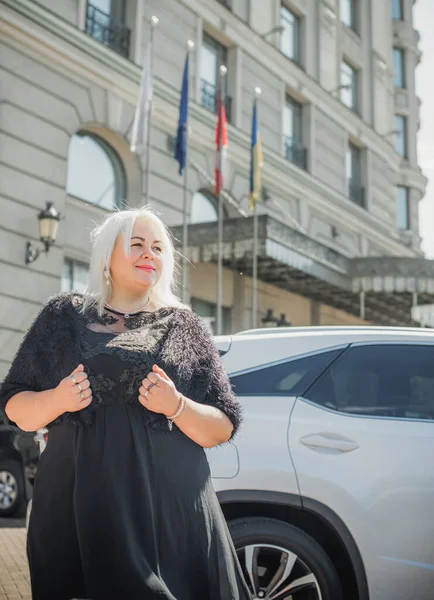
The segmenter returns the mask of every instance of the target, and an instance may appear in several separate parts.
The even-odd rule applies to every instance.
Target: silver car
[[[244,430],[232,443],[208,452],[214,483],[229,525],[245,576],[254,597],[272,600],[405,600],[432,600],[434,596],[434,470],[432,464],[434,453],[434,331],[425,329],[408,329],[323,327],[259,330],[215,339],[237,395],[245,410]]]

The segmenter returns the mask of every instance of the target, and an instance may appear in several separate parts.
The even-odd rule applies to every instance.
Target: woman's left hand
[[[139,402],[150,411],[157,413],[163,414],[167,417],[175,414],[178,408],[180,400],[180,396],[173,382],[161,368],[154,364],[152,370],[142,382],[139,392]]]

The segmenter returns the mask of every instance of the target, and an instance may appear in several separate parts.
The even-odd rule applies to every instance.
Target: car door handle
[[[324,448],[337,450],[343,452],[347,452],[355,450],[359,448],[359,444],[347,438],[333,434],[321,433],[316,434],[312,434],[302,437],[300,440],[304,445],[315,448]]]

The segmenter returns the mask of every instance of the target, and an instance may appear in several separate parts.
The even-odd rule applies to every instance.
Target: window
[[[205,34],[201,50],[201,62],[200,66],[201,80],[201,105],[213,112],[217,112],[217,100],[221,66],[227,66],[227,49],[209,36]],[[228,75],[223,80],[225,87],[223,91],[225,102],[226,115],[229,122],[231,119],[231,99],[227,93],[227,85]]]
[[[67,176],[67,194],[99,206],[107,210],[113,210],[124,205],[126,193],[126,181],[123,166],[117,153],[102,139],[92,134],[83,131],[72,136],[69,148]]]
[[[380,344],[377,345],[354,346],[341,355],[304,396],[319,405],[344,413],[391,418],[420,419],[434,420],[434,373],[432,366],[434,359],[434,346],[422,345],[404,345]]]
[[[393,48],[393,83],[394,87],[401,88],[405,88],[405,55],[404,50],[399,48]]]
[[[280,23],[282,30],[280,40],[280,51],[286,56],[296,62],[300,62],[300,18],[283,5],[282,4],[280,14]]]
[[[340,17],[343,24],[352,29],[356,32],[357,18],[357,0],[340,0]]]
[[[208,196],[203,193],[199,191],[194,194],[192,199],[191,214],[190,221],[192,224],[197,223],[213,222],[218,220],[218,212],[216,206]]]
[[[395,144],[395,152],[400,156],[407,159],[407,121],[405,116],[399,115],[395,115],[394,122]]]
[[[352,110],[357,111],[358,107],[357,72],[354,68],[344,61],[341,64],[340,98],[342,103]]]
[[[283,120],[284,154],[286,159],[295,164],[301,168],[306,169],[306,152],[302,142],[302,105],[291,98],[287,96],[283,114]]]
[[[232,376],[231,380],[235,393],[239,396],[301,396],[308,387],[341,353],[343,349],[335,349],[328,351],[288,361],[275,365],[257,369],[248,373]]]
[[[402,186],[398,186],[396,192],[396,225],[398,229],[403,230],[409,230],[409,191],[407,187]]]
[[[194,312],[203,319],[213,335],[216,335],[217,315],[217,305],[213,303],[195,298],[191,298],[191,306]],[[230,334],[232,330],[232,310],[228,307],[222,307],[222,334]]]
[[[72,291],[84,292],[87,286],[89,267],[87,264],[65,258],[61,284],[61,291],[65,292]]]
[[[129,55],[130,35],[130,29],[125,26],[125,4],[124,0],[93,0],[87,2],[86,27],[86,32],[95,39],[126,57]]]
[[[350,199],[354,202],[361,206],[364,206],[364,189],[361,185],[361,149],[357,146],[349,142],[346,154],[346,170],[347,192]]]
[[[403,20],[403,11],[402,0],[391,0],[391,6],[392,18],[398,20]]]

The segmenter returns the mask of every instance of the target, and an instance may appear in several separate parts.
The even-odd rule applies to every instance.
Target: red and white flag
[[[215,138],[216,146],[215,177],[215,193],[217,197],[224,186],[224,180],[226,171],[227,153],[227,147],[228,143],[227,136],[227,127],[225,107],[222,101],[222,86],[220,83],[217,102],[217,115],[216,134]]]

